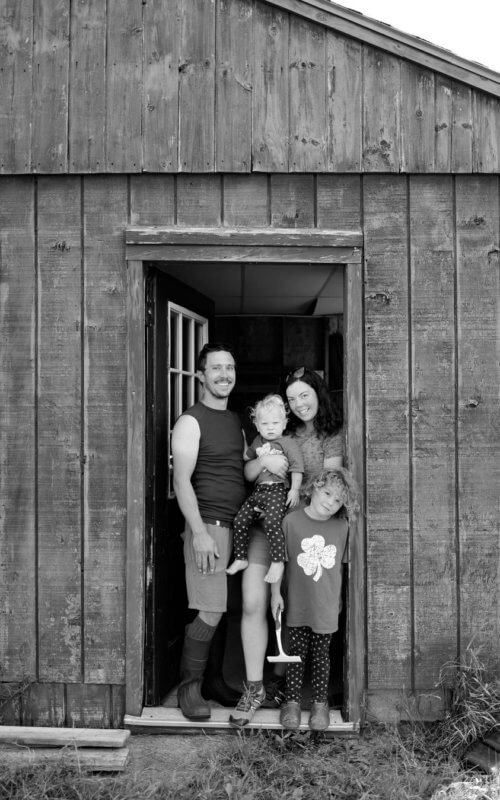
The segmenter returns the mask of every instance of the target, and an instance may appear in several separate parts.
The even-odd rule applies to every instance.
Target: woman
[[[342,412],[332,399],[326,383],[316,372],[305,367],[300,367],[287,374],[284,384],[284,393],[291,413],[287,429],[299,444],[304,460],[304,486],[323,469],[334,469],[343,466],[344,445],[342,431]],[[243,727],[251,720],[257,708],[274,704],[266,701],[266,690],[263,684],[263,671],[268,639],[267,611],[269,604],[269,584],[263,580],[270,566],[269,544],[262,530],[253,528],[248,555],[249,565],[243,573],[242,586],[243,603],[241,632],[246,672],[246,688],[234,712],[230,717],[230,723],[235,727]],[[264,468],[281,477],[286,475],[288,461],[281,455],[265,455],[248,462],[245,467],[245,477],[252,483]]]

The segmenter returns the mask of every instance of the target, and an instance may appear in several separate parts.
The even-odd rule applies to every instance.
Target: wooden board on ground
[[[76,728],[41,727],[31,726],[0,726],[0,744],[24,745],[31,747],[63,747],[120,748],[124,746],[130,736],[130,732],[126,730],[119,730]]]
[[[69,747],[61,748],[39,748],[33,749],[11,745],[0,745],[0,766],[12,768],[26,767],[47,762],[63,764],[67,766],[74,766],[81,769],[99,772],[103,771],[112,772],[123,771],[127,763],[129,755],[128,748],[118,748],[110,749],[90,748],[82,749]]]
[[[478,743],[466,754],[465,759],[466,763],[474,765],[478,767],[487,773],[493,773],[497,774],[500,770],[500,754],[495,750],[482,743]]]
[[[166,734],[171,733],[183,734],[194,733],[239,732],[239,729],[230,726],[229,719],[232,709],[212,706],[211,719],[200,722],[195,722],[185,718],[180,709],[172,707],[146,707],[140,716],[125,715],[124,724],[132,733]],[[264,730],[284,730],[279,723],[279,709],[264,709],[260,708],[256,713],[253,719],[243,730],[247,731]],[[356,734],[360,727],[355,723],[342,721],[341,711],[330,709],[330,727],[323,734],[328,735]],[[300,731],[309,731],[308,725],[309,711],[302,711]]]

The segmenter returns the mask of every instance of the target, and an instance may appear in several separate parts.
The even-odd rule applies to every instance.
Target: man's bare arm
[[[203,572],[215,570],[215,559],[219,555],[214,540],[209,534],[201,517],[196,496],[191,481],[198,457],[200,437],[200,430],[197,421],[189,415],[184,415],[177,420],[172,433],[172,449],[174,473],[174,488],[180,509],[193,534],[193,545],[195,552],[197,565]]]

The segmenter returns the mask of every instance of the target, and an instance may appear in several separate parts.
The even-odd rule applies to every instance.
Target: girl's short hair
[[[350,520],[355,519],[360,508],[360,494],[359,489],[355,480],[351,473],[346,469],[342,467],[331,469],[324,469],[310,479],[304,488],[304,493],[306,497],[311,497],[315,489],[319,489],[326,486],[339,487],[343,493],[343,506],[336,514],[346,516]]]
[[[313,421],[315,430],[318,435],[333,435],[339,433],[343,425],[343,412],[332,397],[329,389],[325,381],[317,372],[303,366],[290,371],[286,376],[282,385],[282,392],[285,397],[287,389],[294,383],[298,381],[304,382],[314,390],[318,399],[318,411]],[[289,429],[292,433],[302,422],[292,413],[289,420]]]
[[[256,403],[254,407],[250,409],[250,415],[252,420],[256,419],[259,413],[269,410],[274,410],[282,414],[285,421],[287,417],[287,409],[281,396],[277,394],[269,394]]]

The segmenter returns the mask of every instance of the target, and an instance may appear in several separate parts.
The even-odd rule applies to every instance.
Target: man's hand
[[[197,567],[202,574],[215,571],[215,561],[219,556],[218,549],[216,543],[205,528],[195,532],[193,531],[192,541],[195,557]]]

